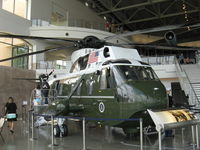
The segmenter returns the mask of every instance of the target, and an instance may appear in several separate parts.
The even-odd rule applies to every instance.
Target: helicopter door
[[[114,94],[114,90],[115,90],[114,86],[112,69],[109,67],[106,68],[103,68],[100,73],[100,74],[97,75],[96,85],[96,89],[94,89],[98,92],[96,93],[97,97],[98,98],[94,99],[94,103],[96,111],[99,117],[106,118],[116,118],[118,117],[119,109],[118,101],[115,99]],[[114,112],[116,113],[113,113]]]

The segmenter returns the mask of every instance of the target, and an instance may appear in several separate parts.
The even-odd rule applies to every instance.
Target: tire
[[[63,124],[62,127],[63,128],[62,137],[64,137],[68,136],[68,126],[65,124]]]
[[[54,136],[56,137],[60,137],[60,129],[58,125],[55,125],[54,128],[53,133],[54,131]]]

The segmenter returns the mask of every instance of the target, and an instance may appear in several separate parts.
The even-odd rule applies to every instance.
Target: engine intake
[[[164,36],[165,39],[167,43],[171,46],[175,46],[177,43],[176,36],[174,32],[172,31],[168,31],[170,32],[166,32]]]

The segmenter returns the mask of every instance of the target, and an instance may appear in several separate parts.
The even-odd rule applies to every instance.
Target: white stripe
[[[72,98],[89,98],[102,99],[114,99],[114,96],[72,96]],[[59,98],[68,98],[68,96],[56,96]]]

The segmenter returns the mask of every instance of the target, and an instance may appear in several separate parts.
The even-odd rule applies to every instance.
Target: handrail
[[[200,84],[200,82],[192,82],[189,84]]]
[[[58,92],[54,89],[41,89],[39,90],[44,90],[42,91],[47,90],[49,91],[48,98],[47,96],[48,99],[50,104],[52,102],[56,99],[57,95],[56,97],[57,93]],[[33,104],[33,100],[35,97],[34,92],[34,88],[31,93],[29,107],[32,108]],[[47,97],[45,97],[44,96],[41,92],[41,101],[45,101],[43,100]]]
[[[175,58],[175,63],[176,67],[178,67],[181,71],[182,72],[183,72],[183,68],[182,67],[178,61],[178,60],[175,56],[174,60]]]
[[[188,82],[189,87],[192,91],[195,97],[199,104],[200,104],[200,100],[199,100],[197,95],[192,85],[191,86],[191,82],[187,74],[183,69],[179,63],[176,57],[175,58],[175,65],[177,69],[178,73],[179,71],[180,77],[178,74],[178,76],[180,83],[180,84],[182,88],[185,92],[186,94],[186,90],[183,84],[186,84],[182,81],[181,77],[182,78],[184,77],[180,74],[183,73],[185,78],[186,82]],[[190,96],[189,97],[190,99]]]
[[[174,61],[174,57],[177,57],[173,55],[157,56],[159,55],[156,56],[142,57],[142,61],[146,62],[146,63],[154,65],[154,64],[159,65],[172,64],[176,63]]]
[[[185,74],[187,79],[189,82],[189,84],[192,90],[193,91],[196,98],[199,103],[200,103],[200,100],[199,100],[197,95],[193,87],[192,85],[191,87],[191,82],[186,72],[184,71]]]

